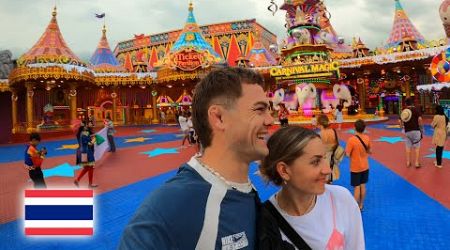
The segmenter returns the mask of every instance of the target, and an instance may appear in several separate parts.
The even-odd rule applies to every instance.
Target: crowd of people
[[[118,249],[312,249],[365,249],[364,236],[361,217],[362,199],[358,193],[359,202],[343,187],[328,185],[332,171],[330,165],[338,164],[345,152],[351,157],[367,160],[367,151],[362,152],[357,144],[343,151],[334,129],[330,129],[326,116],[320,116],[317,121],[321,130],[320,135],[311,130],[296,126],[288,126],[287,122],[266,141],[274,120],[269,109],[270,105],[264,93],[265,85],[262,77],[250,69],[226,68],[209,73],[196,87],[192,107],[192,125],[203,148],[201,156],[195,156],[181,166],[176,176],[156,190],[145,200],[125,229]],[[260,172],[267,181],[279,186],[281,190],[262,204],[248,176],[250,162],[261,161]],[[189,139],[188,114],[182,114],[178,120],[184,135],[182,146]],[[282,113],[279,118],[286,119],[287,115]],[[336,156],[339,146],[341,156]],[[361,179],[358,186],[365,182]]]
[[[82,166],[82,170],[78,173],[73,182],[76,187],[80,187],[79,183],[85,174],[88,173],[88,188],[95,188],[99,186],[93,183],[94,171],[96,161],[94,152],[96,144],[100,144],[100,140],[105,140],[104,138],[97,136],[94,132],[95,123],[93,117],[89,117],[83,121],[76,122],[74,127],[78,147],[76,151],[75,160],[76,165]],[[42,147],[39,151],[37,148],[41,141],[41,136],[35,132],[30,134],[30,141],[25,150],[24,160],[25,168],[28,170],[30,178],[33,182],[35,189],[43,189],[47,188],[41,167],[47,152],[46,148]],[[106,135],[108,143],[109,152],[115,153],[116,149],[114,138],[115,131],[113,122],[108,115],[104,121],[104,126],[106,129]]]
[[[345,149],[340,144],[340,140],[327,115],[322,114],[314,118],[314,127],[318,128],[319,132],[299,126],[288,126],[289,112],[283,104],[279,105],[278,118],[282,126],[270,136],[269,129],[274,122],[269,103],[264,92],[266,86],[261,75],[249,69],[235,68],[222,68],[210,73],[196,85],[191,112],[185,111],[179,114],[178,120],[183,136],[181,148],[198,144],[198,153],[180,167],[176,176],[151,193],[144,201],[124,230],[118,249],[365,249],[364,233],[361,214],[363,210],[369,176],[369,156],[372,152],[370,138],[365,132],[366,125],[362,119],[354,123],[355,135],[348,138]],[[411,148],[415,149],[414,165],[420,168],[419,155],[420,141],[423,136],[423,126],[420,111],[413,106],[411,99],[406,99],[407,106],[400,116],[401,125],[405,133],[407,167],[411,166]],[[83,168],[74,181],[76,187],[84,175],[88,172],[90,188],[97,187],[93,184],[95,135],[88,121],[80,126],[77,135],[78,144],[77,161]],[[39,134],[31,134],[30,143],[25,152],[25,163],[36,188],[46,188],[40,166],[46,153],[45,149],[37,150],[40,139]],[[436,145],[436,167],[442,168],[442,153],[447,133],[448,120],[441,106],[436,106],[436,115],[431,124],[434,130],[432,143]],[[259,172],[267,182],[279,187],[279,191],[262,203],[248,176],[250,162],[260,162]],[[350,176],[353,195],[346,188],[331,184],[341,176],[339,165],[345,154],[350,158]],[[111,152],[115,151],[113,122],[108,117],[105,122]],[[342,122],[342,107],[338,107],[335,114],[339,129]]]

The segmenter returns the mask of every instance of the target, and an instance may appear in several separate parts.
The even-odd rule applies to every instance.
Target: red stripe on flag
[[[25,235],[93,235],[93,228],[25,228]]]
[[[25,190],[25,197],[43,197],[41,198],[48,197],[93,197],[93,190]]]

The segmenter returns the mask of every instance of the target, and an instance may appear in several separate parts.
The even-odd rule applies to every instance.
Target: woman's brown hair
[[[273,134],[269,139],[267,143],[269,153],[262,162],[260,169],[261,173],[266,180],[272,182],[279,187],[282,184],[283,180],[277,171],[276,166],[279,162],[283,162],[290,166],[296,159],[304,154],[304,149],[308,143],[310,141],[315,138],[320,138],[320,136],[313,131],[302,127],[289,126],[280,129]]]

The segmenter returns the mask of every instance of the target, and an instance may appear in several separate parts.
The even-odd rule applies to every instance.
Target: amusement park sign
[[[178,52],[171,55],[171,61],[174,67],[179,68],[179,69],[185,71],[192,71],[200,67],[204,67],[209,66],[208,58],[210,54],[206,51],[200,52],[193,50],[183,50]]]
[[[270,69],[270,75],[275,78],[279,80],[298,79],[306,78],[327,77],[339,77],[339,62],[329,62],[331,63],[311,64],[299,65],[284,67],[278,68],[280,67],[275,67]]]

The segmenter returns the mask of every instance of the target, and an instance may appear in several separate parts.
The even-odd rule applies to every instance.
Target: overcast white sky
[[[7,49],[11,50],[15,59],[27,51],[36,43],[50,21],[52,9],[56,1],[58,9],[58,22],[63,35],[70,48],[84,60],[88,60],[98,44],[101,33],[102,22],[94,17],[94,13],[106,13],[107,19],[108,37],[112,50],[121,41],[133,38],[134,34],[153,34],[182,28],[187,16],[188,0],[0,0],[0,50]],[[359,37],[371,47],[378,46],[387,39],[392,26],[394,15],[394,0],[324,0],[332,16],[331,21],[338,34],[350,42],[353,36]],[[257,21],[281,38],[285,38],[284,19],[284,11],[280,11],[274,16],[267,10],[270,0],[194,0],[195,14],[197,21],[200,25],[236,20],[256,18]],[[439,39],[445,36],[439,16],[438,8],[442,0],[401,0],[403,6],[412,21],[423,35],[428,39]],[[280,6],[284,0],[274,0]]]

